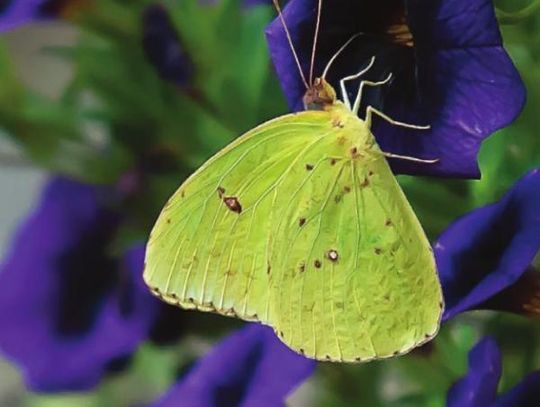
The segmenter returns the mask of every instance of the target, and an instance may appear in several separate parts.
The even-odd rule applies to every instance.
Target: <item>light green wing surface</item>
[[[287,115],[261,125],[241,137],[208,161],[182,185],[165,206],[150,236],[146,254],[145,281],[164,300],[184,307],[217,312],[250,320],[269,322],[270,298],[271,248],[277,238],[272,232],[281,215],[281,209],[290,193],[282,188],[285,179],[298,179],[298,163],[314,159],[331,143],[332,126],[325,112],[304,112],[296,115]]]
[[[356,160],[346,156],[332,167],[320,167],[319,171],[327,171],[333,175],[327,184],[319,184],[325,195],[316,200],[311,199],[309,189],[290,199],[289,209],[282,209],[281,217],[291,222],[277,233],[279,241],[276,252],[283,256],[274,260],[280,274],[274,276],[272,292],[276,306],[276,330],[283,341],[306,356],[322,360],[357,362],[400,355],[429,340],[437,333],[443,306],[442,294],[430,245],[415,215],[384,158],[376,151]],[[295,220],[306,219],[301,228]]]
[[[151,234],[147,249],[144,278],[153,291],[166,301],[183,307],[221,313],[271,325],[283,341],[296,351],[317,359],[339,361],[363,361],[403,353],[432,337],[437,332],[442,306],[442,295],[430,246],[414,214],[383,157],[374,145],[365,151],[361,149],[366,138],[372,137],[363,122],[352,116],[344,118],[328,112],[308,111],[275,119],[247,133],[211,159],[183,184],[165,206]]]

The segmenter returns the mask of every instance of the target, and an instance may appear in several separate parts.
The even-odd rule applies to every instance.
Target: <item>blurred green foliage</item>
[[[263,30],[275,13],[269,5],[245,8],[240,0],[221,0],[208,7],[195,0],[164,0],[195,68],[192,85],[185,89],[163,81],[145,57],[142,46],[141,13],[150,0],[98,0],[77,22],[81,35],[73,47],[50,47],[42,50],[63,59],[73,67],[74,75],[59,100],[49,100],[22,84],[5,45],[0,50],[0,121],[6,133],[33,162],[53,172],[65,174],[90,183],[116,183],[127,173],[144,173],[143,193],[136,194],[124,209],[130,220],[118,244],[119,249],[136,238],[144,238],[166,198],[202,162],[237,136],[255,125],[287,111],[283,96],[272,70]],[[520,317],[484,312],[461,316],[444,326],[436,340],[406,357],[363,365],[321,364],[314,379],[317,404],[327,406],[420,406],[435,407],[443,405],[448,386],[465,372],[467,352],[482,334],[493,334],[501,344],[504,360],[503,390],[513,386],[526,372],[540,368],[540,326]],[[514,124],[492,136],[483,146],[479,157],[483,178],[478,181],[458,181],[404,176],[398,177],[432,240],[456,218],[477,207],[495,201],[515,181],[529,169],[540,164],[540,54],[540,1],[498,0],[496,4],[506,45],[527,86],[528,102],[524,112]],[[121,406],[150,400],[174,380],[178,363],[191,361],[207,347],[189,346],[189,339],[176,346],[161,349],[145,346],[139,351],[129,372],[105,381],[95,393],[85,395],[31,396],[29,406]],[[208,338],[217,334],[210,329],[217,319],[230,328],[237,323],[220,317],[206,317],[198,314],[199,327],[194,333],[205,332]]]

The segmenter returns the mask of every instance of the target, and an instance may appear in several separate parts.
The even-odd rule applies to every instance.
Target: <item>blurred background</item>
[[[289,111],[270,62],[263,29],[276,15],[269,2],[167,0],[159,3],[143,0],[63,1],[50,1],[50,7],[0,36],[0,254],[3,266],[31,253],[21,247],[20,228],[43,211],[46,199],[57,199],[70,214],[70,197],[43,193],[57,177],[96,188],[96,201],[115,217],[113,233],[107,235],[105,247],[93,248],[92,254],[117,258],[143,244],[159,210],[176,187],[207,158],[254,125]],[[527,373],[540,367],[540,326],[536,320],[505,313],[480,311],[460,316],[445,324],[436,341],[409,357],[357,366],[320,364],[315,375],[290,398],[289,405],[374,406],[443,406],[448,387],[466,372],[468,351],[483,334],[495,335],[503,352],[504,366],[500,390],[511,388]],[[25,385],[22,372],[30,366],[23,358],[0,354],[0,406],[142,406],[160,395],[220,338],[243,323],[223,317],[186,312],[152,302],[155,313],[140,341],[118,360],[109,359],[99,379],[70,387]],[[505,45],[527,85],[528,98],[525,110],[515,123],[491,136],[483,145],[480,157],[481,181],[449,180],[404,176],[398,178],[432,241],[455,219],[473,209],[497,200],[517,179],[540,162],[540,9],[528,0],[496,0]],[[100,287],[88,306],[96,312],[96,304],[110,292],[92,280],[87,287]],[[48,228],[54,228],[54,215],[50,215],[51,223],[35,232],[36,239],[49,239]],[[80,333],[95,328],[82,327],[71,340],[76,341]],[[72,222],[87,222],[73,213]],[[17,329],[5,324],[0,330]]]

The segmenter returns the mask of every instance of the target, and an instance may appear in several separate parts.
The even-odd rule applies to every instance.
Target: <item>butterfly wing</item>
[[[269,233],[280,217],[280,205],[284,204],[283,180],[291,177],[296,178],[296,165],[315,154],[310,148],[331,143],[328,136],[332,128],[326,112],[303,112],[298,114],[284,116],[261,125],[238,139],[207,162],[182,185],[165,206],[152,231],[147,248],[144,278],[153,291],[166,301],[183,307],[217,312],[250,320],[269,322],[270,307],[269,282],[271,271],[270,250],[277,237]]]
[[[389,357],[404,353],[432,338],[437,333],[443,306],[442,294],[430,245],[415,215],[384,158],[376,151],[374,157],[355,160],[344,158],[333,165],[321,166],[319,170],[332,174],[328,183],[312,187],[324,188],[325,197],[318,201],[311,200],[309,189],[292,197],[289,204],[290,210],[282,209],[281,216],[290,221],[278,234],[282,240],[277,251],[283,255],[283,261],[276,268],[280,273],[276,278],[272,292],[277,309],[275,327],[284,342],[304,355],[321,360],[344,361],[361,361]],[[295,219],[302,219],[301,228]]]
[[[350,153],[359,137],[372,137],[364,124],[351,115],[345,121],[328,112],[308,111],[275,119],[247,133],[211,159],[183,184],[164,208],[153,230],[148,244],[144,277],[148,285],[165,300],[183,307],[217,312],[272,325],[285,344],[312,358],[340,361],[358,361],[391,356],[408,350],[432,337],[438,328],[442,297],[430,246],[413,212],[380,152],[363,157]]]

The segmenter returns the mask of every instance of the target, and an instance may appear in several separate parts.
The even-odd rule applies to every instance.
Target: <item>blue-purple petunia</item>
[[[165,407],[181,405],[203,407],[276,406],[284,406],[285,397],[313,373],[316,363],[293,352],[282,343],[270,328],[255,324],[250,324],[231,335],[218,344],[206,355],[198,361],[185,377],[181,378],[162,399],[154,403],[153,407]]]
[[[163,79],[171,82],[183,87],[188,86],[193,76],[194,70],[193,64],[182,43],[182,40],[174,25],[170,15],[165,7],[160,4],[154,4],[149,6],[144,10],[142,18],[143,46],[148,61],[152,64]],[[270,4],[271,0],[244,0],[242,5],[247,8]],[[220,1],[216,0],[200,0],[199,4],[203,6],[214,6]]]
[[[513,121],[522,109],[525,98],[525,88],[517,71],[503,47],[492,0],[384,0],[375,2],[351,0],[322,1],[322,13],[314,74],[320,76],[328,60],[344,43],[355,35],[361,33],[337,59],[327,78],[337,90],[340,78],[356,73],[367,64],[372,56],[376,57],[376,64],[364,77],[370,80],[382,80],[392,71],[394,79],[387,86],[369,89],[366,93],[365,102],[378,108],[397,120],[415,124],[431,124],[431,130],[407,130],[379,120],[374,125],[373,133],[384,151],[422,158],[440,159],[437,163],[429,165],[393,160],[391,164],[395,172],[467,178],[477,178],[480,174],[477,162],[477,155],[481,142],[492,133]],[[300,77],[280,20],[276,18],[267,29],[267,37],[272,58],[283,89],[292,110],[301,110],[305,88]],[[318,0],[290,0],[283,13],[304,72],[308,76]],[[358,82],[349,86],[349,92],[355,96]]]
[[[162,78],[181,86],[185,86],[189,84],[193,73],[193,66],[180,41],[180,38],[166,9],[160,4],[149,5],[144,11],[142,17],[143,47],[146,55],[149,61],[156,69]]]
[[[0,32],[8,31],[24,24],[37,20],[45,19],[56,16],[60,14],[70,14],[70,12],[82,6],[88,0],[3,0],[0,5]]]
[[[477,209],[454,222],[438,239],[434,246],[434,250],[447,308],[442,319],[447,320],[462,312],[473,309],[489,308],[500,309],[521,313],[540,313],[540,282],[531,265],[540,248],[540,169],[535,169],[525,175],[496,203]]]
[[[485,337],[473,347],[469,354],[469,368],[467,374],[453,385],[449,390],[447,396],[447,407],[527,407],[540,405],[540,371],[530,373],[517,385],[503,395],[497,396],[497,389],[502,370],[501,353],[495,341],[489,337]]]
[[[44,191],[38,206],[29,218],[22,224],[0,269],[0,351],[20,367],[26,383],[31,390],[44,392],[85,390],[95,386],[107,371],[120,360],[130,355],[148,335],[158,315],[161,304],[149,294],[141,278],[144,250],[142,245],[135,246],[119,259],[111,253],[109,246],[119,224],[119,214],[112,209],[115,194],[108,189],[95,187],[58,177],[49,182]]]
[[[9,30],[33,20],[39,17],[39,8],[44,1],[45,0],[28,0],[24,1],[18,0],[6,0],[8,1],[3,1],[0,7],[0,32]]]

